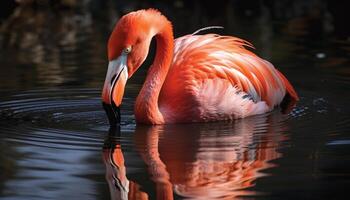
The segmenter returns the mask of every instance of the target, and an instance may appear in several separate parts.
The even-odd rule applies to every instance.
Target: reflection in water
[[[129,181],[126,177],[126,171],[124,163],[124,157],[121,148],[120,142],[114,138],[120,136],[120,126],[116,127],[110,127],[109,133],[109,137],[105,141],[103,149],[103,160],[106,167],[106,177],[111,195],[111,200],[119,199],[123,200],[128,199],[129,185]]]
[[[106,167],[106,176],[110,189],[112,199],[173,199],[174,195],[195,199],[232,199],[240,196],[257,194],[253,191],[247,191],[253,186],[256,179],[265,175],[260,171],[274,166],[269,161],[282,156],[277,151],[279,144],[283,139],[283,127],[281,121],[282,114],[276,114],[259,116],[236,121],[232,123],[192,124],[180,125],[152,126],[137,126],[134,135],[134,144],[144,163],[146,164],[149,178],[154,182],[154,189],[149,189],[150,185],[143,185],[142,181],[127,179],[121,141],[117,140],[121,130],[110,130],[110,136],[105,142],[103,156]]]

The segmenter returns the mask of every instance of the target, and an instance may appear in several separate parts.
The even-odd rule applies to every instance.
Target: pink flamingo
[[[228,36],[222,36],[215,34],[197,35],[193,34],[184,36],[174,40],[171,22],[157,10],[152,9],[131,12],[120,19],[113,31],[108,42],[108,54],[109,64],[102,94],[103,105],[108,114],[111,125],[120,122],[119,107],[122,101],[126,82],[141,65],[147,56],[151,40],[155,36],[157,46],[155,59],[149,70],[142,88],[136,100],[134,112],[137,123],[152,124],[182,123],[195,122],[204,122],[235,119],[264,113],[270,111],[285,99],[290,100],[294,103],[298,100],[298,96],[291,84],[271,63],[259,57],[245,48],[253,45],[239,38]]]

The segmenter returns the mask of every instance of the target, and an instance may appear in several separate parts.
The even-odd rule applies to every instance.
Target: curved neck
[[[156,40],[156,54],[155,59],[148,71],[146,79],[140,92],[136,100],[135,107],[135,118],[138,123],[153,124],[164,124],[164,118],[162,114],[159,109],[158,100],[161,89],[166,77],[173,58],[174,42],[173,34],[171,25],[169,21],[164,21],[162,25],[158,32],[155,36]]]

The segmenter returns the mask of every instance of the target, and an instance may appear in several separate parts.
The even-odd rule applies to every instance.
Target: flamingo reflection
[[[111,127],[109,131],[109,137],[105,141],[103,149],[103,160],[106,167],[106,177],[109,187],[111,195],[111,199],[119,199],[121,200],[128,199],[129,185],[129,181],[126,177],[126,171],[124,163],[124,157],[121,148],[120,142],[113,137],[120,135],[120,127]]]
[[[106,167],[106,176],[110,189],[112,199],[173,199],[176,195],[192,199],[234,199],[240,196],[255,195],[255,191],[249,190],[257,179],[265,175],[262,170],[273,167],[272,160],[282,156],[277,151],[279,144],[284,138],[282,133],[285,129],[282,122],[283,114],[272,114],[268,116],[258,116],[240,120],[230,123],[190,124],[183,125],[137,126],[135,131],[133,140],[136,150],[147,167],[147,177],[154,183],[152,187],[143,181],[128,179],[126,174],[123,154],[119,140],[111,140],[111,138],[121,138],[111,136],[120,133],[119,129],[110,129],[110,136],[106,141],[103,153]]]

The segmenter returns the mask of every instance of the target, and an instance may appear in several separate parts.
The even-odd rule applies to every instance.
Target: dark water
[[[110,3],[100,4],[92,0],[92,8],[66,8],[62,10],[45,6],[39,7],[17,7],[2,19],[0,37],[0,92],[0,199],[128,199],[221,199],[346,199],[350,183],[350,110],[348,105],[350,84],[350,44],[339,24],[332,5],[319,0],[309,4],[296,1],[291,9],[283,10],[286,6],[281,3],[254,6],[238,4],[235,10],[230,2],[222,13],[206,9],[208,3],[188,5],[179,0],[169,6],[163,3],[149,4],[159,7],[174,22],[175,35],[187,34],[208,25],[222,25],[226,27],[219,33],[240,36],[252,42],[256,47],[255,53],[269,60],[286,75],[293,84],[300,96],[300,101],[290,114],[283,114],[277,109],[270,113],[230,122],[158,126],[136,126],[133,114],[133,103],[142,84],[147,67],[153,58],[148,58],[145,65],[128,83],[122,110],[122,126],[118,129],[110,129],[100,101],[100,95],[107,64],[105,46],[108,35],[114,23],[123,12],[135,8],[139,4],[122,5]]]

